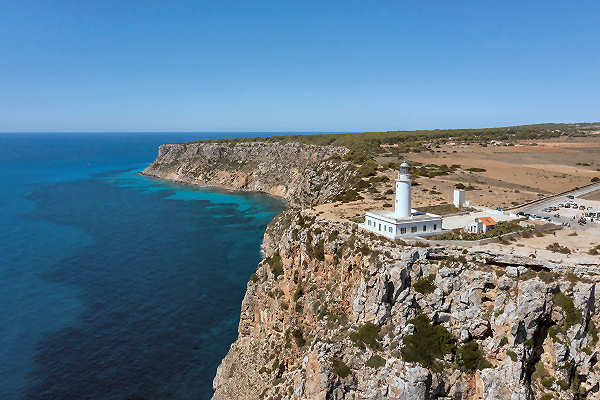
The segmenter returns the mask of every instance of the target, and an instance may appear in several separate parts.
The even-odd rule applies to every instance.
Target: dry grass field
[[[413,208],[452,202],[452,194],[456,184],[462,184],[473,189],[466,192],[467,200],[472,200],[474,205],[496,208],[500,207],[505,208],[547,195],[567,190],[590,183],[591,179],[596,176],[600,177],[600,137],[595,134],[585,137],[563,137],[533,141],[522,141],[513,146],[469,144],[455,144],[450,141],[437,147],[431,152],[409,153],[405,155],[407,162],[442,165],[460,165],[459,169],[448,175],[432,177],[416,177],[412,193]],[[396,170],[379,168],[377,176],[386,175],[390,180],[376,185],[376,191],[360,193],[364,199],[345,203],[336,203],[320,205],[315,210],[330,218],[344,219],[362,216],[365,210],[390,208],[393,201],[393,181],[397,173]],[[375,160],[381,166],[389,162],[400,162],[398,158],[379,156]],[[486,170],[481,172],[467,171],[471,168]],[[600,199],[600,192],[588,195]]]

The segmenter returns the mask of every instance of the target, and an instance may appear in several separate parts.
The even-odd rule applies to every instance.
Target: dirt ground
[[[515,146],[491,145],[484,147],[478,144],[467,145],[449,142],[440,146],[433,152],[410,153],[405,156],[408,162],[419,162],[425,164],[447,165],[460,164],[461,169],[450,175],[431,178],[419,177],[413,180],[412,195],[412,208],[445,203],[452,203],[454,185],[459,183],[476,188],[466,192],[466,199],[472,201],[474,205],[492,208],[505,208],[554,193],[560,192],[590,183],[592,177],[600,176],[600,137],[595,134],[584,138],[574,138],[564,137],[535,141],[523,141]],[[377,175],[385,175],[391,180],[377,185],[377,193],[360,193],[365,199],[347,203],[322,204],[316,207],[315,211],[326,217],[333,219],[347,219],[363,215],[366,210],[392,208],[394,194],[385,192],[392,190],[397,171],[389,170],[381,171]],[[402,161],[396,158],[380,157],[377,160],[379,164]],[[469,172],[467,168],[483,168],[486,172]]]
[[[495,243],[482,246],[476,246],[471,249],[476,250],[493,250],[508,251],[512,254],[523,256],[529,256],[532,254],[539,258],[560,262],[573,263],[600,264],[600,255],[591,255],[587,252],[592,248],[600,244],[600,223],[598,226],[582,231],[576,231],[566,228],[540,237],[534,236],[528,239],[520,238],[516,241],[506,245]],[[563,254],[550,251],[545,248],[555,242],[568,248],[572,254]]]
[[[590,193],[586,195],[581,196],[582,199],[591,200],[600,201],[600,190],[596,190],[596,191]]]
[[[592,177],[600,176],[600,138],[596,137],[589,138],[572,138],[568,141],[564,138],[534,142],[528,141],[516,146],[447,145],[439,147],[442,153],[427,153],[411,154],[406,157],[410,160],[423,163],[444,164],[461,164],[463,171],[456,174],[438,179],[452,184],[460,182],[474,186],[478,189],[467,193],[467,198],[472,200],[475,205],[506,208],[515,202],[521,203],[547,194],[560,192],[590,183]],[[473,168],[484,168],[486,172],[468,172],[464,169]]]

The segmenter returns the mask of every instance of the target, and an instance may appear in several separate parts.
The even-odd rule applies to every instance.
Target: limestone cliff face
[[[305,206],[321,203],[339,194],[346,183],[354,176],[354,172],[348,169],[349,163],[342,162],[341,158],[348,150],[341,147],[308,145],[292,143],[285,144],[264,142],[214,143],[203,142],[183,144],[167,144],[160,146],[158,157],[142,174],[190,184],[218,186],[236,190],[260,191],[286,198],[292,204]]]
[[[238,337],[219,366],[214,380],[215,400],[257,399],[416,399],[600,399],[599,331],[600,321],[599,266],[589,265],[563,265],[538,260],[452,248],[413,247],[400,243],[394,243],[356,229],[352,224],[328,221],[294,206],[313,205],[335,198],[357,173],[343,158],[346,148],[291,144],[250,142],[173,144],[161,146],[157,160],[144,171],[146,175],[193,184],[222,186],[233,189],[265,192],[287,198],[293,207],[275,218],[266,231],[263,244],[265,257],[248,283],[242,306]]]
[[[461,249],[411,247],[390,242],[357,230],[349,224],[335,223],[291,209],[278,216],[268,227],[263,245],[266,257],[248,283],[242,306],[238,337],[219,367],[214,382],[215,400],[250,399],[548,399],[599,398],[600,369],[597,364],[600,351],[597,328],[600,324],[598,278],[595,267],[556,265],[531,259],[514,259],[506,255],[471,252]]]

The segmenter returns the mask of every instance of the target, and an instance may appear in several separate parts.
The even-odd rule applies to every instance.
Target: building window
[[[437,224],[433,224],[433,229],[434,231],[437,230]]]
[[[389,232],[393,232],[393,229],[390,225],[389,230]]]
[[[381,231],[381,223],[379,223],[378,226],[379,231]]]
[[[401,234],[405,234],[406,232],[406,228],[403,227],[401,228],[400,229]]]
[[[411,228],[411,232],[414,233],[418,232],[417,231],[417,227],[416,226],[412,226]]]
[[[426,225],[423,225],[423,232],[426,232]]]

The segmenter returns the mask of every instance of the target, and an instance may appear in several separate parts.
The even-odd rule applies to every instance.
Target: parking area
[[[566,226],[576,230],[583,230],[592,227],[597,227],[600,223],[600,201],[581,199],[571,195],[563,196],[523,210],[517,214],[527,216],[531,219],[542,219]]]

